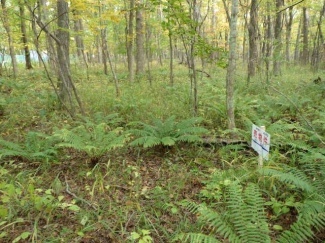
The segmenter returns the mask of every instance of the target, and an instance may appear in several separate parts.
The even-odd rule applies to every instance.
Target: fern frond
[[[175,122],[175,116],[171,116],[164,122],[158,119],[154,119],[153,124],[155,125],[150,125],[140,122],[133,123],[133,124],[140,125],[143,129],[132,129],[127,132],[138,137],[129,144],[133,146],[138,145],[142,145],[145,147],[152,147],[160,144],[166,146],[173,146],[176,142],[180,141],[187,142],[200,142],[201,138],[197,135],[208,132],[205,128],[198,127],[194,127],[195,122],[203,120],[200,118],[193,118],[181,121],[180,123]]]
[[[206,207],[201,207],[197,210],[200,214],[199,218],[202,222],[206,222],[207,226],[214,229],[214,230],[226,239],[228,238],[231,242],[241,242],[240,239],[236,233],[234,227],[230,221],[229,222],[229,217],[223,216],[222,216],[217,212]]]
[[[186,127],[188,128],[180,129],[179,128],[179,132],[177,132],[176,136],[180,136],[186,134],[203,134],[208,133],[208,130],[204,128],[200,127]]]
[[[216,239],[212,236],[206,235],[199,233],[183,233],[178,235],[177,234],[176,241],[181,240],[181,242],[199,243],[222,243]]]
[[[195,202],[187,200],[182,200],[179,204],[185,208],[190,212],[194,214],[198,213],[199,208],[203,207],[202,205],[198,204],[195,203]]]
[[[254,184],[249,184],[245,190],[244,190],[242,186],[237,183],[230,183],[226,191],[225,201],[226,212],[220,212],[203,204],[196,204],[190,201],[183,201],[182,204],[184,206],[191,212],[199,215],[198,219],[225,239],[227,239],[231,242],[238,243],[244,242],[257,243],[262,243],[271,242],[266,214],[264,211],[264,200],[258,187]]]
[[[281,168],[279,168],[283,170],[282,171],[274,169],[265,168],[261,170],[260,171],[261,174],[267,176],[271,176],[275,178],[284,183],[292,184],[296,186],[298,188],[302,190],[309,192],[316,190],[310,182],[310,179],[303,172],[298,169],[293,167],[284,166]]]
[[[287,230],[282,233],[280,237],[277,241],[279,243],[294,243],[305,242],[312,238],[313,238],[314,234],[313,228],[320,229],[325,227],[325,214],[323,213],[321,214],[315,215],[311,215],[307,217],[302,217],[297,220],[294,224],[290,226],[291,230]]]
[[[192,127],[196,124],[198,124],[203,121],[203,118],[201,117],[195,117],[193,118],[187,119],[180,122],[176,125],[176,129],[180,129],[181,130],[187,128]]]
[[[178,136],[177,141],[188,142],[194,143],[195,142],[202,142],[202,138],[199,137],[195,135],[183,135],[179,137]]]
[[[174,145],[176,140],[174,138],[170,137],[164,137],[161,139],[161,143],[165,146],[172,146]]]

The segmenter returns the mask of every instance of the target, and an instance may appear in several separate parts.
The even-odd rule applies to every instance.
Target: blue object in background
[[[36,51],[32,50],[30,50],[30,54],[32,62],[38,62],[38,55]],[[3,63],[11,63],[11,59],[10,55],[3,55],[5,56],[0,56],[0,61]],[[18,63],[25,63],[25,55],[16,55],[16,59]],[[41,54],[44,61],[48,61],[49,58],[48,55],[45,52],[41,53]]]

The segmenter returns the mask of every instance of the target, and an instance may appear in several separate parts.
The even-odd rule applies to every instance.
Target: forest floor
[[[222,242],[229,242],[198,220],[199,213],[192,213],[181,203],[184,199],[214,206],[223,201],[222,189],[230,180],[237,181],[244,186],[253,183],[260,186],[265,202],[265,210],[271,239],[275,239],[297,221],[300,206],[305,202],[306,194],[295,181],[278,182],[260,175],[257,169],[257,154],[249,148],[252,123],[265,126],[271,136],[271,151],[270,160],[264,162],[267,168],[277,168],[284,164],[299,167],[300,162],[312,155],[324,163],[324,146],[317,137],[325,137],[325,72],[314,73],[307,68],[295,67],[286,67],[280,77],[271,77],[270,86],[266,85],[264,75],[256,75],[248,86],[240,65],[236,77],[236,119],[239,137],[248,144],[196,144],[179,143],[175,146],[165,148],[155,147],[125,146],[109,151],[92,163],[86,153],[70,148],[62,148],[56,156],[43,159],[30,159],[19,156],[0,157],[0,242],[173,242],[183,242],[180,235],[191,232],[210,234]],[[174,115],[180,120],[190,118],[193,114],[187,68],[181,66],[176,68],[174,86],[168,84],[169,71],[156,65],[152,73],[152,88],[145,76],[130,85],[127,80],[127,75],[123,68],[117,67],[118,78],[120,82],[121,96],[116,98],[112,77],[103,75],[100,67],[92,67],[89,81],[82,69],[73,66],[73,76],[87,113],[91,118],[115,114],[120,119],[113,125],[123,130],[129,129],[130,122],[140,121],[151,124],[153,117],[164,120]],[[0,139],[22,144],[28,132],[33,131],[50,135],[57,129],[81,125],[61,110],[45,74],[37,69],[20,74],[16,80],[0,76]],[[200,125],[208,129],[210,137],[228,138],[225,98],[225,70],[209,66],[207,70],[211,77],[202,76],[199,80],[199,108],[197,116],[204,118]],[[310,242],[322,242],[325,238],[324,232],[319,231]],[[317,84],[313,83],[319,76],[323,81]]]

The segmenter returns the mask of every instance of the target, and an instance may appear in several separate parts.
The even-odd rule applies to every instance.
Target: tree
[[[286,62],[289,63],[290,63],[291,59],[290,51],[291,43],[291,34],[292,30],[293,16],[293,7],[291,7],[288,9],[288,13],[287,13],[285,18],[286,30]]]
[[[266,54],[265,58],[266,66],[266,71],[267,83],[269,83],[270,69],[270,63],[272,48],[271,44],[272,40],[272,30],[271,13],[271,6],[270,2],[267,2],[267,18],[266,16],[267,22],[267,32],[266,37],[267,35],[266,42]]]
[[[274,61],[273,70],[274,75],[278,76],[281,72],[281,59],[282,43],[282,39],[281,37],[283,24],[282,26],[283,16],[282,10],[281,12],[280,10],[284,3],[284,0],[275,0],[276,2],[276,17],[274,29],[275,37],[275,41],[274,45],[275,45],[274,49],[274,53],[273,57]]]
[[[248,81],[249,83],[251,77],[255,76],[258,54],[257,42],[258,40],[258,21],[257,23],[258,17],[258,0],[252,0],[250,10],[250,21],[248,26],[249,38],[249,51],[248,72]]]
[[[20,15],[21,26],[22,38],[22,42],[24,46],[25,57],[25,61],[26,69],[32,69],[32,65],[31,61],[29,48],[28,45],[26,28],[25,17],[25,8],[23,4],[23,1],[20,1],[19,5]]]
[[[133,82],[134,78],[134,56],[133,52],[134,46],[133,48],[134,38],[133,34],[134,30],[134,16],[135,0],[130,0],[129,9],[129,17],[127,23],[127,33],[126,37],[127,53],[128,62],[129,80],[131,82]]]
[[[228,128],[230,129],[234,129],[236,128],[234,110],[235,110],[234,105],[234,79],[236,67],[236,63],[237,33],[237,28],[238,6],[238,0],[232,0],[232,7],[230,21],[230,30],[229,49],[229,53],[227,73],[226,82],[226,101],[228,121]]]
[[[303,31],[302,30],[303,38],[303,42],[302,59],[302,63],[306,65],[309,63],[309,49],[308,45],[309,25],[309,19],[308,12],[306,7],[303,7],[303,23],[302,27]]]
[[[9,21],[9,17],[8,12],[6,6],[6,0],[1,0],[2,14],[1,20],[2,20],[4,28],[5,28],[7,35],[8,39],[9,51],[10,53],[13,70],[13,76],[16,77],[18,72],[16,56],[15,55],[15,49],[13,45],[13,40],[10,25]]]
[[[142,0],[137,0],[136,9],[136,44],[137,48],[136,57],[136,74],[139,75],[144,73],[145,69],[145,61],[144,42],[144,28],[143,19]]]
[[[300,18],[299,23],[297,34],[295,46],[294,57],[294,61],[296,65],[299,62],[300,58],[300,42],[301,32],[302,18]]]
[[[58,73],[59,87],[61,99],[65,101],[69,99],[70,104],[72,108],[71,88],[69,80],[70,66],[69,46],[70,42],[69,23],[69,8],[68,3],[64,0],[57,0],[57,6],[58,26],[57,37],[60,42],[61,43],[57,43],[57,51],[59,67]]]
[[[322,30],[322,22],[325,12],[325,0],[324,0],[322,9],[321,10],[319,14],[319,19],[317,23],[317,29],[316,34],[314,38],[314,45],[312,57],[312,65],[315,71],[316,69],[316,72],[319,68],[320,61],[322,57],[322,50],[324,56],[325,47],[325,43],[324,36]]]

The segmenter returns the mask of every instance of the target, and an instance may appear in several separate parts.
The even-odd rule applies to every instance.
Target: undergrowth
[[[200,143],[205,136],[213,136],[212,142],[228,136],[225,98],[225,70],[208,65],[206,70],[211,77],[199,76],[199,110],[194,114],[186,66],[178,65],[175,70],[174,87],[167,84],[168,70],[157,66],[152,70],[153,82],[151,87],[145,75],[135,83],[129,84],[123,66],[117,66],[120,82],[121,96],[116,99],[111,78],[104,75],[99,67],[91,67],[89,82],[81,69],[72,71],[88,116],[72,119],[63,111],[44,74],[36,69],[13,80],[1,76],[0,83],[0,241],[55,242],[87,241],[91,239],[95,242],[138,242],[142,239],[154,242],[260,242],[324,242],[325,214],[324,148],[325,122],[324,84],[314,84],[313,80],[324,73],[312,73],[305,68],[295,67],[270,80],[272,87],[265,84],[263,75],[257,75],[247,86],[244,72],[239,65],[236,76],[235,113],[239,140],[248,142],[229,145],[211,142]],[[249,148],[252,123],[266,126],[266,130],[271,134],[271,154],[263,169],[257,170],[257,155]],[[151,149],[156,145],[166,146],[174,149]]]

